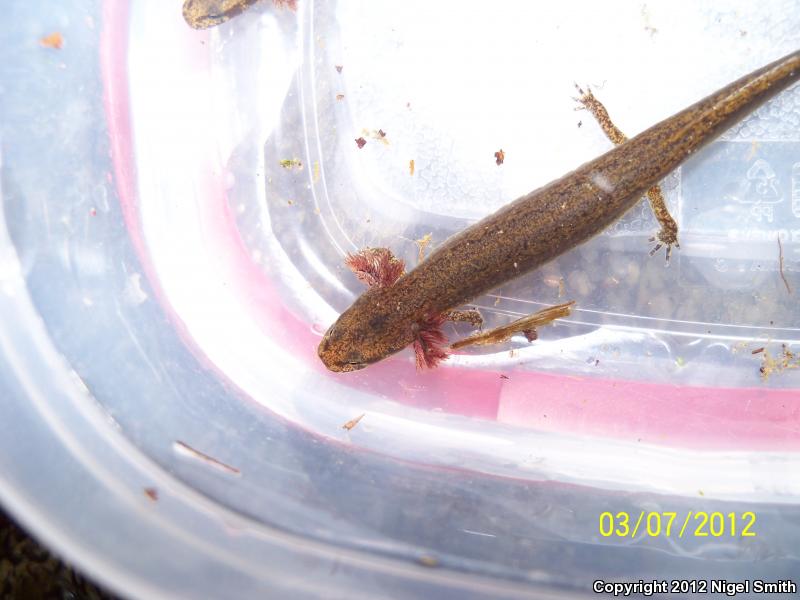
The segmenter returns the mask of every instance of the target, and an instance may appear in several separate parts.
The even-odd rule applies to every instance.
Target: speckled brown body
[[[192,27],[196,29],[205,29],[219,25],[240,14],[260,0],[185,0],[182,11],[185,21]]]
[[[638,201],[647,190],[683,162],[688,156],[723,132],[764,102],[800,78],[800,52],[795,52],[740,79],[555,181],[520,198],[447,240],[416,268],[402,277],[392,286],[367,290],[328,331],[319,346],[319,355],[328,368],[335,371],[350,371],[362,368],[402,349],[414,340],[420,322],[427,316],[454,308],[545,263],[598,233],[620,217]]]

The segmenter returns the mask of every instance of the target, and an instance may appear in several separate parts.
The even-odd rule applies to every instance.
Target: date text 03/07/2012
[[[635,595],[650,596],[656,594],[667,594],[671,593],[684,594],[690,593],[695,594],[724,594],[731,597],[740,594],[797,594],[797,584],[791,580],[781,580],[770,582],[758,579],[748,579],[737,581],[731,581],[723,579],[676,579],[672,580],[629,581],[621,582],[598,580],[593,581],[592,590],[598,594],[606,594],[625,597]]]

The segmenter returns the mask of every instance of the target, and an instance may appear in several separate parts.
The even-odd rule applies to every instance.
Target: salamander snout
[[[402,305],[394,298],[396,290],[394,286],[370,288],[345,311],[340,316],[324,335],[318,347],[318,355],[329,370],[336,372],[350,372],[359,370],[403,349],[415,339],[415,333],[411,324],[416,320],[396,308]]]
[[[335,372],[349,372],[362,369],[369,364],[352,345],[345,340],[336,323],[328,329],[318,347],[318,355],[328,369]]]

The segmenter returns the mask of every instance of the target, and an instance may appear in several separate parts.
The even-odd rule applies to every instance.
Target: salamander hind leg
[[[593,94],[588,85],[585,92],[576,82],[575,86],[580,96],[573,99],[580,105],[575,110],[586,110],[593,116],[600,126],[606,136],[615,146],[625,142],[628,138],[612,121],[605,107]]]
[[[654,185],[647,193],[648,200],[652,211],[659,223],[660,229],[655,236],[649,239],[650,242],[657,242],[650,252],[651,257],[663,247],[665,247],[666,261],[670,259],[672,247],[680,248],[677,235],[678,229],[677,224],[667,209],[664,197],[659,185]],[[585,91],[575,83],[579,96],[573,99],[580,105],[575,110],[587,110],[596,120],[606,136],[613,144],[618,145],[624,143],[628,138],[612,121],[605,106],[595,97],[588,85]]]
[[[651,257],[663,247],[665,247],[665,252],[666,260],[669,261],[671,253],[672,247],[680,248],[677,235],[678,229],[677,224],[668,211],[660,186],[655,185],[647,191],[647,195],[650,205],[652,211],[659,223],[661,228],[657,234],[649,239],[650,242],[656,242],[655,246],[651,249],[650,253]]]
[[[647,191],[647,198],[650,202],[650,207],[656,217],[661,228],[657,234],[650,238],[649,242],[655,242],[656,244],[650,251],[650,256],[652,256],[664,246],[667,262],[672,252],[672,247],[680,248],[682,246],[678,242],[678,225],[669,213],[664,197],[659,186],[655,185]]]

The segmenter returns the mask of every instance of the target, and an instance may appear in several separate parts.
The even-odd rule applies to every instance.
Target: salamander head
[[[318,347],[318,355],[327,368],[336,372],[349,372],[361,369],[403,349],[414,340],[414,331],[408,321],[396,311],[392,311],[391,301],[388,297],[384,298],[386,289],[374,288],[366,292],[348,309],[339,318],[327,331]]]

